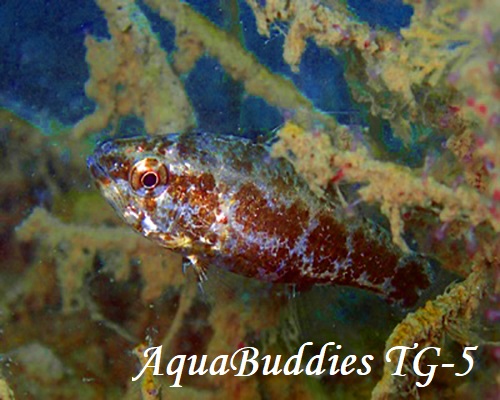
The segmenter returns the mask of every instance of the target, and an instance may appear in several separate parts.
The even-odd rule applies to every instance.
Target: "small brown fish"
[[[303,179],[295,173],[291,164],[285,160],[271,158],[266,147],[241,138],[200,133],[182,135],[172,134],[161,137],[121,139],[102,143],[88,160],[89,169],[103,194],[121,217],[138,232],[170,250],[178,252],[191,262],[201,277],[207,265],[215,265],[236,273],[264,281],[295,284],[300,287],[315,284],[346,285],[366,289],[384,296],[389,301],[407,307],[414,305],[424,291],[431,286],[432,275],[428,260],[416,254],[405,254],[394,244],[386,232],[370,223],[343,216],[342,209],[324,201],[313,194]]]

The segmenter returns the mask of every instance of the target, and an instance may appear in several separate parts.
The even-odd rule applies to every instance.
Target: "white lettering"
[[[177,355],[171,359],[167,366],[166,371],[169,376],[176,375],[175,379],[174,384],[169,387],[182,387],[182,385],[180,385],[180,381],[182,374],[182,372],[186,357],[186,355]],[[177,366],[174,371],[173,368],[176,361],[178,361]]]
[[[355,355],[348,355],[343,361],[341,365],[341,369],[340,370],[342,375],[348,375],[352,373],[355,369],[356,368],[352,368],[348,370],[346,368],[350,366],[356,362],[357,358]]]
[[[397,346],[393,347],[387,351],[386,356],[386,362],[392,362],[392,361],[389,355],[392,351],[397,350],[401,350],[396,371],[391,375],[396,376],[405,376],[407,375],[401,373],[406,353],[407,350],[411,349],[415,349],[419,346],[415,342],[413,347],[403,346]]]
[[[361,369],[358,369],[356,370],[357,374],[362,376],[364,375],[368,375],[371,371],[371,367],[368,362],[367,360],[371,360],[372,361],[374,360],[374,356],[370,355],[366,355],[361,358],[361,362],[365,368],[365,369],[364,373]]]
[[[164,375],[158,371],[160,370],[161,354],[162,346],[157,346],[159,347],[153,347],[147,348],[144,352],[144,357],[148,357],[148,353],[152,350],[154,350],[148,361],[144,365],[141,371],[137,376],[132,378],[132,381],[137,381],[143,374],[143,373],[147,370],[145,369],[150,367],[150,363],[154,360],[154,368],[153,375]]]
[[[428,386],[431,382],[434,376],[435,371],[438,365],[427,365],[430,369],[427,374],[422,373],[419,366],[420,359],[426,351],[431,349],[435,350],[439,357],[441,348],[433,347],[427,347],[418,352],[414,359],[413,364],[413,368],[415,372],[418,376],[422,377],[426,376],[427,378],[426,382],[422,384],[422,383],[418,382],[415,384],[419,387],[424,387]]]
[[[336,368],[339,358],[339,356],[338,355],[334,355],[330,357],[329,356],[328,361],[331,361],[331,365],[329,374],[332,375],[336,375],[339,371],[340,370]]]
[[[233,370],[236,370],[237,368],[234,363],[234,359],[237,354],[241,352],[243,355],[239,371],[235,376],[250,376],[254,374],[258,371],[259,365],[256,359],[259,355],[259,351],[253,347],[244,347],[235,352],[231,358],[230,365]],[[252,370],[249,374],[245,374],[245,370],[248,362],[250,362],[252,366]],[[250,350],[253,351],[253,356],[250,358],[248,357]]]
[[[327,370],[322,368],[325,355],[327,348],[329,345],[331,346],[335,345],[335,342],[328,342],[322,346],[320,353],[310,359],[306,366],[305,371],[307,375],[320,375],[322,374]],[[317,363],[314,370],[312,368],[314,362],[316,362]]]
[[[284,366],[283,371],[285,375],[298,375],[304,371],[304,370],[300,368],[301,363],[305,347],[309,345],[313,345],[313,342],[305,342],[299,349],[298,354],[293,356],[288,359]],[[295,365],[293,369],[291,370],[290,371],[290,366],[293,361],[295,361]]]
[[[262,359],[264,362],[263,372],[262,370],[263,375],[271,375],[269,374],[277,375],[282,372],[282,369],[278,369],[281,359],[281,355],[276,355],[275,361],[272,370],[269,370],[269,366],[271,362],[272,357],[269,355],[262,357]]]
[[[226,369],[226,367],[228,359],[228,355],[221,355],[217,357],[216,357],[212,362],[209,369],[209,373],[212,375],[223,375],[227,374],[230,370],[231,369]],[[220,366],[216,371],[216,366],[219,361],[220,359]]]
[[[208,369],[204,369],[207,359],[207,355],[202,355],[199,368],[195,370],[196,365],[197,357],[196,355],[193,355],[188,358],[189,362],[190,360],[189,375],[193,375],[197,374],[199,375],[203,375],[208,372]]]

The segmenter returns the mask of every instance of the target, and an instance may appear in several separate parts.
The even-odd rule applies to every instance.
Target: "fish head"
[[[97,146],[93,154],[86,160],[89,170],[96,184],[106,199],[124,221],[144,236],[157,240],[161,245],[172,249],[188,246],[189,240],[183,232],[178,230],[175,223],[178,213],[177,200],[174,193],[168,190],[172,171],[181,168],[185,168],[185,164],[178,157],[178,153],[174,151],[175,135],[161,137],[116,139],[103,142]]]

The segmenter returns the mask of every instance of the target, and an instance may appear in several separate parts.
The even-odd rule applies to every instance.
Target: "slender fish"
[[[407,307],[414,305],[425,290],[431,285],[432,275],[428,261],[418,254],[404,254],[385,231],[368,222],[345,217],[341,208],[316,197],[287,160],[271,158],[266,147],[241,138],[200,133],[188,134],[170,134],[162,137],[119,139],[101,144],[87,161],[90,172],[105,197],[127,224],[146,237],[171,250],[182,254],[203,278],[205,268],[211,265],[263,281],[295,284],[300,287],[316,284],[346,285],[366,289],[384,296],[388,301]]]

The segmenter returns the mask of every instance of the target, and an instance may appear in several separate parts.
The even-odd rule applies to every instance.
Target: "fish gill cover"
[[[498,393],[499,247],[500,212],[499,81],[499,2],[437,1],[232,0],[183,2],[175,0],[98,0],[73,7],[66,2],[7,0],[0,5],[0,149],[2,157],[0,224],[1,275],[0,284],[0,398],[358,398],[494,398]],[[291,166],[310,194],[330,204],[349,221],[364,220],[390,233],[390,247],[400,254],[423,253],[438,272],[433,287],[411,311],[388,305],[376,295],[354,289],[273,285],[210,268],[202,293],[192,268],[182,274],[182,257],[137,235],[122,223],[91,183],[85,161],[99,140],[147,134],[154,137],[194,130],[267,142],[268,156],[286,161],[282,174]],[[162,345],[165,361],[179,354],[208,355],[209,362],[246,346],[258,347],[263,354],[291,356],[307,340],[315,343],[304,359],[317,355],[324,343],[336,341],[343,349],[330,349],[329,355],[374,354],[371,374],[296,376],[254,374],[245,378],[229,375],[182,376],[183,389],[170,388],[173,377],[148,375],[134,383],[145,347]],[[428,387],[418,388],[412,355],[404,361],[405,376],[393,376],[396,360],[383,357],[390,348],[413,345],[442,347],[439,362],[427,353],[423,364],[456,363],[456,370],[441,369]],[[453,373],[467,369],[462,348],[478,345],[473,371],[459,378]],[[227,157],[227,164],[250,161]],[[414,276],[400,277],[413,284]]]

